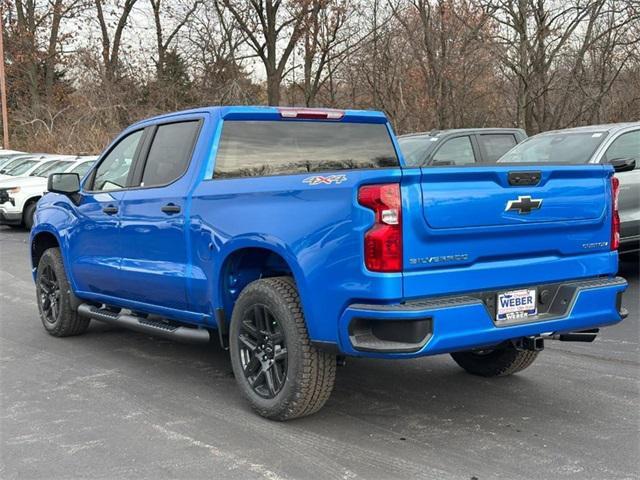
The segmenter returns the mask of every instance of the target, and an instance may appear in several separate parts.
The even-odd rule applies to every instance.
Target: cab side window
[[[608,162],[615,159],[628,158],[634,158],[636,161],[636,169],[640,169],[640,130],[624,133],[614,140],[605,153],[604,160]]]
[[[434,165],[457,165],[472,164],[476,162],[470,138],[468,135],[447,140],[438,150],[433,157],[431,164]]]
[[[107,191],[121,189],[127,187],[127,179],[133,163],[133,160],[143,135],[143,129],[130,134],[121,140],[109,153],[96,169],[92,189],[94,191]]]
[[[200,124],[200,121],[187,121],[178,123],[160,125],[157,129],[145,163],[141,186],[147,187],[156,186],[163,186],[171,183],[183,175],[188,166]]]
[[[510,134],[479,134],[477,138],[484,155],[485,161],[490,162],[494,162],[517,144],[517,142],[514,135]]]

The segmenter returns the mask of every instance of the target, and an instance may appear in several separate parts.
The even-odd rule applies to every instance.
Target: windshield
[[[73,168],[69,173],[75,173],[79,175],[81,177],[83,177],[95,162],[96,161],[88,161],[80,164]]]
[[[597,148],[602,143],[608,132],[556,132],[547,134],[542,134],[531,137],[515,147],[500,158],[498,163],[560,163],[583,164],[588,162]]]
[[[62,163],[67,163],[60,161],[52,161],[50,162],[45,162],[37,167],[31,172],[30,176],[46,177],[49,171],[58,165]]]
[[[29,156],[25,158],[12,159],[0,168],[5,171],[2,173],[5,173],[12,169],[25,161],[29,160]]]
[[[405,165],[412,167],[417,167],[424,166],[425,161],[430,152],[437,144],[438,137],[435,137],[427,135],[420,135],[422,136],[400,137],[398,140],[399,145],[405,160]]]
[[[18,165],[13,166],[4,173],[8,175],[15,176],[22,175],[39,162],[36,160],[27,160],[20,163],[16,164]]]

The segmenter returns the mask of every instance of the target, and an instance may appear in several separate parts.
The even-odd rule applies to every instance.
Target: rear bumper
[[[548,333],[579,331],[615,324],[621,321],[621,297],[628,284],[622,277],[600,277],[592,279],[573,281],[544,285],[536,285],[539,294],[546,289],[551,292],[537,316],[518,323],[495,325],[492,300],[496,298],[494,291],[478,292],[466,295],[432,298],[393,305],[353,304],[345,310],[339,322],[339,350],[346,355],[391,358],[409,358],[491,346],[508,340]]]

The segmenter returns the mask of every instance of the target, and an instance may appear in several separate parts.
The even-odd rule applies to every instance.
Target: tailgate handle
[[[508,172],[508,179],[510,186],[527,186],[536,185],[540,182],[541,178],[541,172],[537,171],[516,171],[514,172]]]

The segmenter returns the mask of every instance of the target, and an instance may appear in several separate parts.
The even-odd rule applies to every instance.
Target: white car
[[[20,157],[6,164],[0,171],[0,180],[15,177],[27,176],[43,162],[49,162],[55,160],[59,160],[67,157],[54,155],[39,154],[37,155],[29,155],[24,157]]]
[[[29,153],[7,150],[0,150],[0,169],[2,169],[4,165],[6,165],[13,160],[22,157],[26,157],[31,155]]]
[[[48,176],[53,173],[76,173],[83,177],[90,169],[97,157],[72,157],[42,162],[33,169],[29,175],[25,176],[7,178],[0,180],[0,224],[18,226],[22,225],[29,230],[33,223],[33,217],[37,202],[46,191],[47,187]]]

